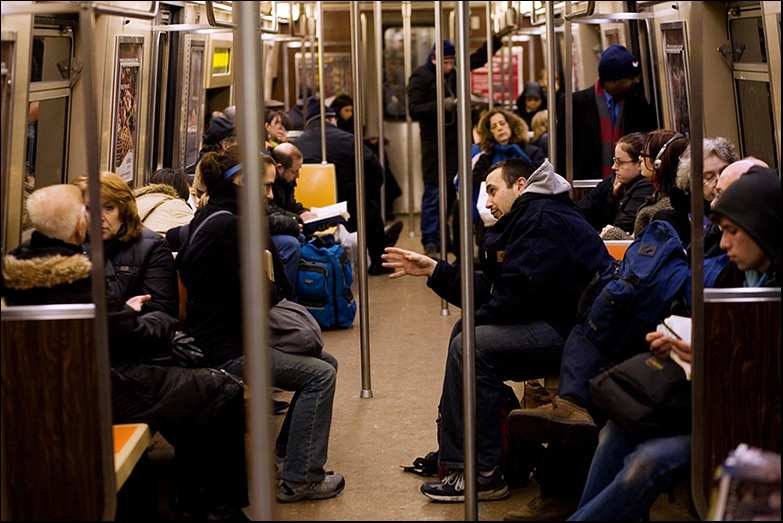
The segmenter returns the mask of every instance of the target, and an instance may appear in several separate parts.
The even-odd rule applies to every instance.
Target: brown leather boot
[[[548,443],[554,442],[577,446],[593,442],[597,436],[597,428],[591,416],[586,409],[556,395],[551,403],[532,409],[520,409],[511,411],[508,416],[508,424],[510,432],[519,437],[533,442]]]
[[[565,520],[574,513],[577,507],[578,503],[572,500],[551,496],[543,496],[540,492],[525,505],[520,509],[508,512],[504,517],[504,521],[542,521]]]
[[[524,385],[523,408],[528,409],[532,409],[552,402],[552,397],[547,389],[537,380],[527,380]]]

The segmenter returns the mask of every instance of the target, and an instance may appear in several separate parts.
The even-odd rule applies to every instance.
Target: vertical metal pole
[[[439,190],[439,230],[441,241],[440,249],[442,259],[447,260],[447,242],[443,241],[447,236],[447,192],[448,174],[446,170],[445,131],[446,127],[444,107],[445,81],[443,65],[444,57],[442,23],[442,1],[436,1],[434,14],[436,39],[436,94],[438,138],[437,148],[438,154]],[[449,316],[448,301],[441,299],[441,316]],[[467,183],[468,179],[466,177],[463,183]]]
[[[367,258],[364,254],[366,250],[365,197],[364,162],[363,119],[363,94],[361,85],[360,40],[360,2],[352,1],[350,7],[352,75],[354,110],[354,131],[356,186],[357,216],[357,250],[361,255],[357,256],[359,268],[359,309],[361,332],[361,357],[362,383],[361,398],[369,398],[373,397],[371,385],[369,319],[369,300],[367,276]]]
[[[547,66],[547,81],[548,85],[547,94],[547,102],[549,122],[549,156],[551,163],[556,160],[556,96],[555,80],[556,60],[554,8],[553,2],[545,2],[546,8]],[[569,170],[569,181],[573,180],[573,175]],[[566,104],[566,111],[570,110]],[[565,89],[570,91],[570,86]],[[563,169],[559,165],[558,169]],[[570,140],[567,136],[566,141]]]
[[[292,108],[290,92],[290,84],[289,61],[288,59],[289,55],[289,46],[288,42],[283,42],[282,45],[283,77],[284,87],[284,102],[286,110]],[[289,23],[293,26],[293,20]]]
[[[476,393],[475,370],[475,335],[473,261],[472,207],[473,185],[468,181],[471,170],[470,150],[472,145],[470,118],[470,35],[469,31],[470,9],[468,2],[456,3],[458,29],[455,44],[457,49],[456,58],[456,67],[458,79],[458,146],[459,169],[463,181],[460,185],[460,254],[462,306],[463,376],[465,490],[465,519],[474,521],[478,516],[476,449]]]
[[[326,129],[325,115],[324,64],[324,18],[323,1],[317,1],[318,11],[317,29],[318,39],[318,63],[319,85],[320,113],[321,139],[322,165],[327,163],[327,156]]]
[[[565,38],[564,80],[565,100],[565,148],[566,166],[557,166],[561,173],[565,169],[567,182],[573,186],[574,172],[573,149],[573,108],[572,104],[573,94],[573,68],[572,45],[572,23],[566,15],[564,24]],[[549,139],[549,149],[556,155],[557,141],[557,129],[552,127],[552,122],[556,122],[557,97],[556,86],[553,82],[554,74],[550,75],[548,71],[548,105],[549,111],[548,115],[550,124]],[[572,3],[570,0],[565,3],[565,12],[567,16],[571,11]],[[554,165],[556,161],[556,156],[550,156],[550,162]]]
[[[100,451],[103,479],[104,520],[114,519],[116,514],[115,475],[114,471],[112,429],[109,341],[106,306],[104,265],[105,261],[101,229],[102,217],[102,206],[100,178],[100,146],[97,103],[101,98],[96,95],[96,68],[93,61],[88,59],[86,74],[83,79],[85,92],[89,100],[84,107],[84,141],[86,148],[85,152],[87,161],[90,223],[91,253],[92,270],[91,274],[92,300],[95,305],[95,337],[96,365],[99,372],[97,379],[100,421],[99,426],[101,447]],[[83,9],[78,13],[81,32],[81,52],[83,57],[93,57],[94,47],[95,17],[93,9]]]
[[[692,399],[693,411],[701,414],[705,399],[703,386],[696,384],[703,384],[706,370],[704,366],[704,314],[703,263],[704,253],[703,230],[703,98],[704,80],[703,57],[701,52],[703,48],[703,3],[694,3],[690,28],[691,53],[689,57],[690,81],[690,139],[692,166],[690,185],[691,199],[691,260],[692,288],[691,293],[692,309],[692,344],[693,376]],[[692,428],[692,440],[691,481],[694,503],[698,513],[702,518],[706,518],[708,509],[704,494],[705,490],[703,485],[704,425],[698,421],[703,419],[700,414],[695,416]]]
[[[379,161],[384,170],[384,179],[381,189],[381,200],[380,204],[382,216],[385,222],[387,212],[386,205],[386,183],[385,178],[388,174],[386,171],[384,134],[384,105],[385,101],[384,96],[383,40],[382,17],[382,6],[380,0],[375,0],[374,5],[375,50],[377,86],[377,95],[378,143]]]
[[[412,122],[408,106],[409,103],[406,89],[405,97],[406,103],[406,167],[408,194],[409,236],[414,238],[416,229],[414,219],[414,209],[415,205],[414,190],[413,163]],[[405,82],[408,82],[412,73],[411,26],[411,8],[410,1],[402,1],[401,8],[403,21],[404,57],[404,68]]]
[[[508,74],[505,87],[508,93],[508,104],[506,108],[513,111],[513,105],[515,101],[513,94],[514,92],[514,72],[513,49],[513,43],[510,36],[506,36],[503,40],[505,40],[503,47],[504,48],[508,58],[507,60],[508,64],[507,73]]]
[[[493,71],[494,67],[493,60],[494,51],[492,34],[493,36],[492,25],[492,1],[488,0],[486,3],[486,23],[487,45],[487,52],[488,60],[487,64],[488,70],[488,107],[491,111],[494,107],[494,84]]]
[[[245,153],[244,162],[245,167],[244,188],[239,191],[240,231],[240,254],[242,286],[242,304],[246,362],[245,375],[250,387],[250,400],[246,408],[250,438],[246,438],[248,451],[248,477],[251,519],[262,521],[274,519],[275,502],[272,497],[272,448],[270,394],[272,380],[269,368],[267,320],[268,316],[267,280],[263,267],[264,251],[266,247],[267,220],[263,210],[263,175],[260,154],[264,143],[263,128],[264,98],[257,95],[259,85],[263,85],[263,53],[260,28],[259,2],[237,2],[235,14],[238,67],[236,81],[238,106],[243,109],[237,113],[239,143]]]
[[[503,84],[506,65],[506,54],[504,50],[499,54],[500,62],[500,69],[499,74],[501,82]],[[502,108],[506,108],[506,94],[507,90],[504,84],[501,90],[500,99],[499,103]]]

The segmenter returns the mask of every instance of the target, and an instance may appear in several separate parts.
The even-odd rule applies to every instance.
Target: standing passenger
[[[420,140],[421,164],[424,187],[421,205],[421,230],[424,253],[432,257],[438,256],[441,241],[439,229],[439,188],[437,106],[437,90],[435,44],[433,46],[426,63],[416,68],[409,79],[407,88],[408,110],[412,119],[420,124]],[[456,198],[455,186],[450,182],[457,173],[458,167],[457,117],[456,108],[457,75],[454,69],[455,61],[455,46],[446,39],[443,43],[443,63],[445,99],[445,134],[447,194],[447,209],[451,209]],[[487,61],[487,43],[470,55],[470,70],[482,67]],[[493,36],[493,49],[497,51],[501,44],[501,38],[512,31],[512,27],[508,26]],[[446,238],[449,244],[451,238]]]
[[[325,107],[326,161],[335,165],[337,180],[338,201],[346,201],[350,217],[345,227],[351,232],[357,231],[356,168],[355,159],[354,135],[341,130],[337,127],[336,114],[330,107]],[[379,161],[367,146],[363,146],[365,190],[365,212],[367,248],[371,262],[368,271],[370,275],[377,275],[389,272],[384,270],[381,257],[387,244],[383,218],[380,212],[380,190],[384,174]],[[322,159],[320,112],[320,101],[312,97],[308,105],[306,132],[291,143],[301,151],[305,163],[320,163]]]
[[[602,53],[598,67],[599,77],[592,87],[573,93],[573,135],[573,162],[576,179],[600,179],[612,175],[613,150],[618,139],[625,134],[651,131],[657,127],[655,113],[644,97],[636,92],[642,71],[640,61],[621,45],[613,44]],[[565,108],[564,96],[559,98],[557,109],[557,168],[559,172],[565,172],[566,163]]]

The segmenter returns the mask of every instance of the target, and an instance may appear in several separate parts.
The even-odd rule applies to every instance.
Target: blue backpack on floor
[[[654,329],[657,324],[668,315],[675,300],[684,299],[686,284],[690,277],[690,270],[683,244],[670,223],[655,219],[628,248],[622,261],[617,261],[596,276],[580,300],[579,309],[584,319],[585,336],[601,351],[608,354],[617,354],[622,348],[644,342],[644,334]]]
[[[351,290],[353,279],[351,266],[348,256],[340,245],[325,247],[316,246],[317,239],[302,246],[296,286],[298,302],[306,307],[316,320],[322,329],[341,328],[349,327],[355,319],[357,305]]]

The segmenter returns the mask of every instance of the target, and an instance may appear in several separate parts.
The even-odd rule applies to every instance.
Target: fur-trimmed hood
[[[168,196],[175,198],[179,198],[179,195],[176,190],[172,186],[165,184],[151,184],[137,189],[133,192],[135,199],[149,194],[162,193]]]
[[[35,288],[52,288],[60,285],[71,284],[83,279],[89,278],[91,269],[91,262],[85,255],[76,253],[71,256],[59,254],[28,258],[18,258],[12,254],[4,256],[3,272],[4,284],[7,288],[20,291]]]

